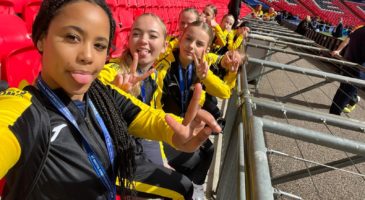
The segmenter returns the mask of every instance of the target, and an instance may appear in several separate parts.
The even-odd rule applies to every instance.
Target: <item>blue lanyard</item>
[[[83,146],[88,155],[88,158],[94,169],[98,177],[101,181],[108,191],[108,199],[114,200],[116,196],[116,188],[114,182],[111,181],[100,161],[83,134],[76,121],[74,117],[69,110],[63,103],[59,98],[46,84],[42,79],[41,76],[39,76],[36,83],[39,89],[50,101],[56,108],[68,121],[72,123],[75,128],[77,129],[82,141]],[[109,158],[113,169],[114,157],[114,152],[111,138],[109,133],[100,115],[97,111],[94,105],[90,99],[88,99],[88,103],[89,103],[101,128],[104,135],[107,147]]]
[[[140,87],[141,91],[140,95],[142,99],[142,103],[143,102],[149,105],[149,102],[146,102],[146,93],[145,84],[145,80],[142,80],[141,83]],[[156,83],[157,77],[158,74],[156,73],[158,73],[156,69],[154,73],[155,74],[155,78],[154,82]],[[139,73],[141,74],[142,73],[139,69],[138,72]],[[153,90],[152,94],[153,96],[153,92],[154,92]],[[155,99],[154,97],[154,101],[156,101]]]
[[[140,93],[143,102],[146,103],[146,93],[145,89],[146,91],[145,87],[145,83],[143,79],[141,82],[140,90],[141,88],[141,95]]]
[[[181,112],[184,113],[185,113],[185,107],[187,103],[189,94],[189,90],[192,83],[193,65],[191,64],[188,65],[187,70],[188,76],[186,81],[186,73],[183,75],[181,64],[180,63],[178,67],[179,71],[179,86],[181,97]]]

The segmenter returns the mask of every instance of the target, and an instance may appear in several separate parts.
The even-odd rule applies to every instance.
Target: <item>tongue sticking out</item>
[[[146,57],[149,53],[149,51],[147,50],[139,50],[138,53],[139,58],[141,58]]]
[[[81,84],[87,84],[91,82],[92,82],[93,78],[92,74],[88,74],[76,73],[71,73],[72,78],[78,83]]]

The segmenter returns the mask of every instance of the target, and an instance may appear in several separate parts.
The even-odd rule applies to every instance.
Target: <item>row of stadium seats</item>
[[[345,4],[355,13],[363,20],[365,20],[365,3],[361,3],[349,1],[344,1],[344,5]]]
[[[344,25],[356,26],[364,22],[365,16],[365,11],[361,10],[361,6],[365,6],[365,4],[356,3],[348,1],[343,2],[339,0],[301,0],[262,0],[262,2],[273,7],[277,10],[285,10],[292,13],[292,14],[297,15],[301,18],[303,18],[307,15],[314,16],[318,16],[322,19],[330,22],[334,25],[338,24],[340,18],[343,18]],[[356,13],[352,12],[353,9]]]
[[[324,7],[320,6],[325,4],[323,3],[317,3],[319,2],[323,2],[323,0],[309,0],[311,1],[303,0],[298,0],[302,5],[306,5],[309,10],[315,15],[313,16],[319,16],[320,18],[330,22],[333,24],[337,24],[338,23],[340,18],[342,17],[343,19],[344,24],[349,25],[355,26],[361,23],[362,21],[357,17],[349,10],[348,10],[346,6],[342,4],[339,0],[331,0],[331,2],[334,7],[338,7],[342,12],[333,11],[327,10],[328,6]]]
[[[41,4],[42,0],[0,0],[0,27],[7,27],[0,29],[0,60],[1,66],[0,80],[7,80],[10,86],[14,87],[18,87],[20,80],[24,79],[31,83],[40,70],[40,55],[34,47],[30,38],[32,24]],[[106,0],[109,6],[117,23],[117,27],[113,44],[114,47],[111,53],[112,57],[119,57],[125,48],[129,31],[134,20],[137,16],[143,13],[153,13],[158,15],[165,22],[169,34],[173,35],[177,33],[178,21],[178,13],[183,9],[187,7],[194,7],[201,11],[207,4],[211,3],[215,5],[218,10],[217,21],[220,21],[223,16],[227,11],[228,0],[219,0],[199,2],[195,2],[192,0],[179,1],[167,0]]]
[[[281,0],[277,1],[272,1],[271,4],[271,6],[273,6],[275,10],[285,10],[291,13],[295,13],[297,15],[301,18],[303,18],[308,15],[312,15],[311,14],[306,8],[302,6],[295,0]],[[271,3],[267,1],[266,1],[263,2],[267,3]]]
[[[328,0],[315,0],[313,1],[320,9],[325,10],[326,10],[334,12],[343,13],[340,8],[333,4],[333,2]]]

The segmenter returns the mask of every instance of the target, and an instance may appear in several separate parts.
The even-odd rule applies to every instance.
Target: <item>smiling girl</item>
[[[165,51],[166,47],[166,27],[160,18],[154,14],[146,13],[136,18],[131,30],[128,41],[127,48],[121,57],[112,63],[107,64],[99,75],[99,79],[114,84],[137,97],[146,104],[154,106],[156,98],[154,94],[157,89],[156,80],[158,72],[153,69],[155,61],[159,55]],[[158,197],[174,199],[191,199],[193,190],[191,181],[186,176],[167,168],[163,167],[163,162],[159,142],[155,141],[138,138],[134,138],[136,145],[136,175],[134,180],[135,188],[139,197],[153,198]],[[134,79],[139,82],[133,82]]]

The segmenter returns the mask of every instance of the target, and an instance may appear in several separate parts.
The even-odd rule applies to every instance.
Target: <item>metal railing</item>
[[[250,57],[244,65],[238,78],[237,89],[229,100],[225,117],[227,122],[222,139],[222,150],[217,149],[221,154],[221,161],[217,160],[220,172],[216,189],[216,199],[261,199],[265,200],[283,196],[292,199],[300,199],[307,198],[276,188],[281,184],[309,177],[312,181],[317,194],[321,198],[317,188],[313,181],[312,177],[334,170],[360,177],[365,181],[365,177],[355,165],[365,161],[365,143],[335,135],[329,130],[328,126],[338,127],[345,131],[349,130],[361,133],[365,133],[365,122],[325,113],[301,106],[292,105],[261,98],[255,97],[251,93],[248,82],[246,70],[249,65],[255,65],[272,69],[263,72],[258,76],[264,76],[274,71],[291,72],[302,75],[325,79],[312,85],[278,98],[282,101],[311,90],[333,82],[342,82],[351,84],[358,87],[365,87],[365,81],[322,71],[273,62],[267,59],[273,52],[277,52],[299,56],[304,59],[311,59],[322,60],[330,63],[361,68],[357,64],[300,52],[285,50],[257,44],[247,43],[248,46],[267,50],[265,60]],[[297,141],[307,142],[315,145],[345,152],[346,157],[323,163],[305,158],[299,148]],[[301,156],[295,156],[285,152],[270,148],[265,140],[265,134],[272,134],[294,139],[300,152]],[[299,169],[283,174],[273,176],[271,171],[269,157],[278,156],[292,159],[305,163],[305,169]],[[272,114],[283,115],[288,122],[288,115],[293,119],[324,125],[331,134],[294,125],[256,116],[256,111],[263,111],[268,115]],[[311,46],[301,45],[301,47],[322,52],[329,50]],[[296,47],[297,44],[289,44],[277,37],[273,42]],[[353,166],[357,171],[348,171],[345,167]],[[263,38],[253,36],[254,39]],[[268,24],[264,22],[256,22],[263,24]]]

